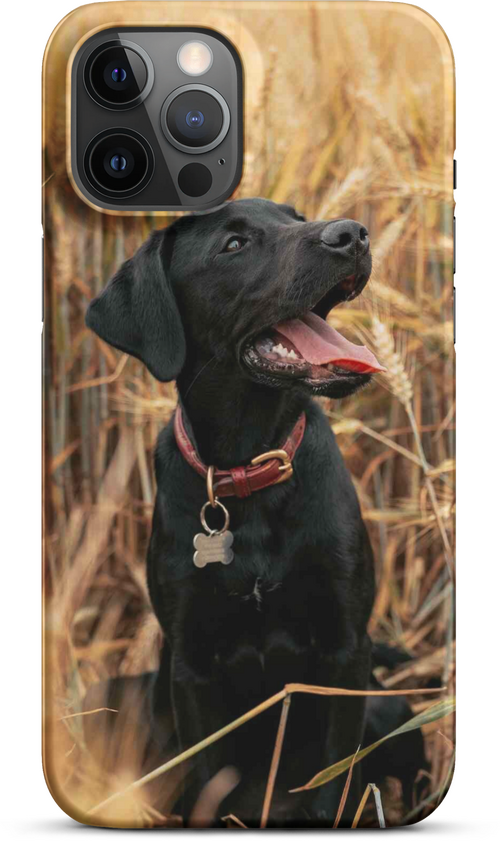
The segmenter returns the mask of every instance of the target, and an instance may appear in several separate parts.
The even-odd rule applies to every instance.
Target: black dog
[[[306,420],[305,434],[293,460],[293,476],[244,498],[224,499],[234,537],[234,561],[228,565],[212,563],[200,570],[193,563],[193,538],[200,531],[200,510],[207,499],[207,485],[178,450],[172,421],[159,437],[156,458],[157,496],[148,559],[148,578],[151,601],[166,638],[154,692],[153,714],[157,722],[172,705],[179,751],[190,747],[292,682],[364,690],[369,686],[371,645],[366,631],[374,594],[373,558],[356,493],[327,420],[313,396],[346,397],[365,385],[380,367],[368,350],[352,345],[325,324],[331,308],[358,295],[369,279],[371,265],[368,232],[355,221],[307,222],[290,207],[255,198],[229,203],[210,213],[183,217],[164,231],[156,231],[89,307],[86,324],[108,343],[142,360],[159,381],[177,381],[185,428],[203,463],[224,470],[248,465],[254,457],[282,446],[303,412]],[[305,796],[287,793],[310,779],[315,773],[354,752],[363,739],[365,701],[362,697],[293,696],[269,825],[332,825],[346,778],[341,777]],[[197,755],[184,798],[184,812],[189,814],[203,787],[224,766],[236,766],[242,781],[222,805],[223,813],[233,812],[248,825],[258,825],[280,711],[276,706]],[[348,824],[360,795],[356,769],[344,815]],[[162,727],[157,726],[156,741],[162,741]]]

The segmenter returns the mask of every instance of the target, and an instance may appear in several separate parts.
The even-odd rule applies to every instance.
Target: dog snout
[[[326,225],[322,232],[320,239],[322,243],[332,249],[336,253],[348,256],[356,254],[365,254],[369,248],[369,237],[367,229],[359,223],[353,220],[346,219],[332,222]]]

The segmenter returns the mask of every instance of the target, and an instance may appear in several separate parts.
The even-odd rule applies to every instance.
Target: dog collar
[[[241,466],[225,470],[213,468],[213,490],[217,497],[236,496],[242,498],[249,497],[252,493],[288,480],[293,474],[292,461],[303,438],[306,424],[305,413],[302,413],[282,447],[283,448],[271,450],[255,457],[248,466]],[[201,476],[206,479],[208,475],[209,469],[200,458],[186,430],[183,419],[181,406],[178,405],[175,412],[174,431],[177,446],[188,464]]]

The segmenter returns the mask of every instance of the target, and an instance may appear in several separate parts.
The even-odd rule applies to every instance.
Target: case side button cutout
[[[39,232],[38,235],[38,335],[40,336],[42,332],[43,326],[44,302],[43,290],[44,286],[43,277],[43,244],[44,242],[43,233]]]
[[[460,155],[456,155],[453,159],[453,188],[458,197],[460,190]]]

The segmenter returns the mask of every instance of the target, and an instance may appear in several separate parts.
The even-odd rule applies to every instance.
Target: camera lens
[[[206,152],[220,144],[228,132],[230,123],[230,113],[226,101],[216,90],[203,85],[187,85],[173,91],[164,103],[161,112],[161,122],[162,128],[168,140],[175,148],[195,154]]]
[[[151,89],[153,81],[153,65],[147,53],[137,45],[123,41],[104,43],[94,50],[87,60],[84,71],[84,79],[87,90],[91,97],[99,104],[111,109],[127,109],[133,107],[145,99]]]
[[[91,141],[84,155],[84,166],[87,177],[94,188],[103,195],[119,199],[132,196],[141,191],[150,181],[154,167],[154,156],[148,141],[136,132],[128,129],[103,131]]]
[[[111,76],[113,82],[124,82],[127,77],[126,71],[123,67],[120,67],[112,69]]]
[[[212,96],[205,92],[194,90],[179,94],[171,103],[166,114],[167,129],[178,142],[186,146],[195,147],[205,147],[216,139],[221,131],[223,120],[223,113],[219,102]]]
[[[128,104],[139,97],[144,88],[147,78],[147,71],[144,62],[140,56],[132,50],[120,47],[113,47],[100,53],[93,62],[89,70],[89,78],[93,91],[101,98],[112,104]]]
[[[186,117],[186,121],[187,125],[191,128],[197,128],[202,126],[204,122],[204,115],[199,111],[193,110],[195,111],[189,111]]]
[[[126,169],[128,165],[127,159],[121,154],[116,154],[111,157],[110,161],[110,165],[112,169],[116,172],[122,171]]]

